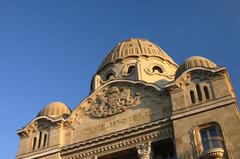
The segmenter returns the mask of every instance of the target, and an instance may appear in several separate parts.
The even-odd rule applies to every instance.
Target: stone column
[[[137,146],[137,151],[139,158],[140,159],[152,159],[151,144],[150,142],[146,143],[145,143]]]

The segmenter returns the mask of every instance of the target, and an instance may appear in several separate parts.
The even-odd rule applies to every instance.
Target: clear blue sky
[[[180,65],[188,56],[198,55],[206,57],[212,60],[217,64],[226,66],[229,71],[236,93],[240,95],[239,65],[240,49],[240,1],[224,0],[181,1],[141,0],[71,0],[0,0],[0,86],[1,128],[0,135],[1,139],[0,152],[2,159],[15,158],[17,151],[19,138],[16,134],[16,130],[24,126],[33,119],[44,106],[53,101],[62,101],[73,110],[89,92],[90,81],[97,68],[108,52],[118,42],[131,37],[139,37],[146,38],[156,43],[164,50]]]

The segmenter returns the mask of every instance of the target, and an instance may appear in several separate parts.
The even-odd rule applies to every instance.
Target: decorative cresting
[[[122,112],[128,109],[130,109],[136,106],[140,103],[140,94],[138,93],[133,94],[130,89],[131,88],[127,88],[121,87],[112,86],[107,89],[106,88],[97,94],[95,99],[90,98],[89,102],[90,106],[85,110],[87,112],[85,113],[91,116],[91,117],[102,118],[114,115]]]
[[[139,158],[140,159],[152,159],[151,154],[151,143],[149,142],[147,143],[145,143],[137,146],[137,151]]]
[[[133,38],[126,40],[119,43],[118,44],[117,46],[113,48],[100,66],[99,69],[103,68],[105,66],[110,63],[115,63],[116,61],[121,59],[121,60],[128,57],[134,57],[132,56],[138,57],[142,56],[149,57],[155,57],[160,58],[164,60],[169,62],[174,65],[177,66],[177,65],[161,48],[155,44],[145,39],[139,38]]]

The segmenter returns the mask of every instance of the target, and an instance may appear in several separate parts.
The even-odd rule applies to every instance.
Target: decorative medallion
[[[102,118],[114,115],[122,112],[128,109],[130,109],[134,107],[140,103],[140,95],[139,93],[135,93],[134,96],[132,94],[130,89],[124,88],[120,88],[113,86],[114,87],[109,87],[109,88],[102,91],[103,92],[98,93],[95,99],[90,99],[89,101],[90,105],[86,111],[87,114],[93,117],[100,118]]]

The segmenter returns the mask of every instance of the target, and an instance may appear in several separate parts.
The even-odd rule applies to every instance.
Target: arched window
[[[215,126],[211,126],[200,130],[202,144],[204,151],[208,151],[210,149],[216,148],[220,148],[224,147],[222,145],[222,137],[220,136],[218,128]]]
[[[204,93],[207,100],[209,100],[210,99],[208,87],[206,86],[204,86]]]
[[[135,69],[135,66],[129,66],[128,71],[127,69],[127,74],[128,74],[132,73]]]
[[[109,80],[112,76],[113,78],[113,73],[111,72],[106,75],[106,80]]]
[[[163,72],[162,68],[158,66],[154,66],[152,69],[153,72],[157,71],[159,73],[163,73]]]
[[[195,99],[194,91],[192,90],[190,90],[190,95],[192,104],[194,104],[196,102]]]
[[[220,154],[217,155],[222,156],[225,148],[224,139],[221,130],[220,126],[216,123],[211,123],[211,124],[200,126],[202,127],[197,128],[194,136],[195,136],[197,151],[200,153],[198,154],[204,158],[204,155],[209,153],[214,152],[211,150],[215,150],[218,149]],[[218,157],[221,158],[223,157]],[[217,156],[216,158],[218,158]]]
[[[42,136],[42,132],[40,132],[39,135],[38,148],[40,148],[41,144]]]
[[[199,84],[197,84],[196,87],[198,97],[199,101],[202,101],[202,97],[201,90]]]
[[[34,150],[36,146],[36,142],[37,138],[35,136],[33,140],[33,145],[32,150]]]
[[[44,138],[43,147],[47,146],[46,145],[47,139],[47,134],[44,134]]]

